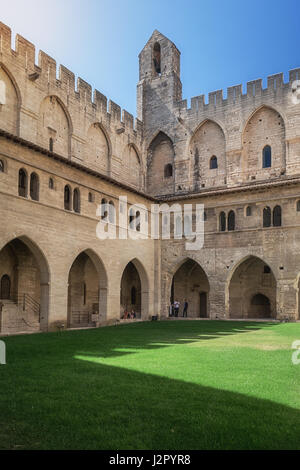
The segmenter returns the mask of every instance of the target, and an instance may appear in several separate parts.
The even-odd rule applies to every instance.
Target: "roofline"
[[[89,174],[109,183],[120,187],[145,198],[154,201],[157,199],[153,197],[148,195],[147,194],[132,187],[116,180],[95,170],[89,168],[79,163],[75,162],[60,155],[54,152],[52,152],[42,147],[15,135],[1,129],[0,130],[0,136],[7,138],[7,139],[38,152],[55,160],[84,172]]]
[[[246,183],[241,183],[239,186],[227,188],[221,188],[223,187],[207,189],[199,192],[190,192],[185,194],[179,195],[162,195],[158,198],[162,201],[172,201],[193,199],[197,198],[206,197],[213,195],[223,195],[235,193],[239,192],[254,191],[259,191],[260,189],[264,189],[274,187],[298,184],[300,183],[300,176],[292,176],[279,180],[276,178],[266,181],[266,180],[259,182],[254,182],[250,184]]]

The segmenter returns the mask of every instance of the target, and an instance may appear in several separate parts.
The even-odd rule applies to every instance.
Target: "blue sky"
[[[265,86],[267,75],[284,71],[286,80],[288,70],[300,66],[300,47],[299,24],[300,0],[253,0],[246,2],[239,0],[109,0],[27,0],[0,0],[0,19],[12,28],[14,34],[20,34],[74,72],[129,112],[136,114],[136,84],[138,80],[138,55],[155,28],[171,39],[181,51],[181,77],[183,85],[183,97],[189,99],[194,96],[241,83],[263,77]]]

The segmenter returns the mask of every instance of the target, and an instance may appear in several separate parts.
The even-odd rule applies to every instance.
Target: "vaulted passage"
[[[184,302],[187,301],[188,305],[187,317],[194,317],[209,318],[209,283],[206,274],[199,264],[193,260],[189,259],[182,264],[174,275],[172,283],[170,300],[172,305],[176,302],[180,302],[179,316],[183,315]]]
[[[250,256],[237,267],[230,281],[229,288],[229,312],[230,318],[242,318],[265,319],[276,317],[276,280],[269,266],[260,259],[254,256]]]
[[[48,266],[44,256],[36,245],[25,237],[14,239],[0,251],[0,333],[13,333],[25,331],[37,331],[41,329],[47,329],[48,318],[49,274]]]
[[[68,327],[94,326],[96,322],[106,320],[106,304],[107,284],[106,273],[100,259],[91,251],[88,250],[79,254],[73,263],[69,272],[68,289]]]
[[[134,312],[136,318],[141,318],[141,280],[138,271],[133,263],[134,262],[129,262],[126,267],[123,273],[121,283],[120,313],[120,317],[125,319]]]

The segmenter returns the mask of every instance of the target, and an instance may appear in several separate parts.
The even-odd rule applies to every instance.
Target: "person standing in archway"
[[[174,311],[175,317],[178,317],[179,310],[180,304],[180,302],[176,300],[174,303]]]
[[[185,299],[184,304],[183,313],[183,317],[187,317],[188,306],[188,302],[187,299]]]

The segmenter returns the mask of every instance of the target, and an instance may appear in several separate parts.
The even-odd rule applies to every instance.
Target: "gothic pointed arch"
[[[107,298],[108,280],[106,268],[97,253],[92,248],[88,248],[81,251],[74,257],[68,272],[68,325],[72,327],[79,327],[93,324],[93,315],[97,317],[97,321],[105,321],[107,310]]]
[[[175,189],[174,185],[175,177],[175,154],[173,142],[168,135],[161,131],[159,131],[149,145],[147,155],[147,188],[149,193],[153,195],[168,194],[173,193]],[[172,167],[172,173],[170,176],[170,171],[166,176],[165,170],[167,164]]]
[[[122,172],[124,180],[130,185],[135,187],[140,190],[142,182],[142,167],[141,160],[139,152],[137,148],[133,143],[128,143],[125,147],[123,151],[122,158]]]
[[[72,127],[72,122],[68,110],[60,98],[55,95],[50,95],[43,99],[40,108],[37,132],[37,141],[39,145],[55,153],[63,156],[67,158],[70,156]]]
[[[208,277],[201,265],[198,262],[191,258],[188,257],[181,260],[173,269],[173,275],[170,288],[170,292],[169,305],[174,305],[174,302],[179,302],[179,316],[183,315],[183,306],[186,301],[188,304],[188,311],[187,316],[194,318],[207,318],[210,316],[209,303],[209,295],[210,287]],[[174,310],[168,313],[174,314]]]
[[[49,295],[50,281],[50,271],[48,262],[46,256],[42,250],[32,239],[25,235],[21,235],[7,242],[0,250],[0,278],[6,277],[6,283],[2,283],[0,295],[14,303],[8,315],[5,310],[2,313],[1,332],[15,332],[27,330],[29,331],[48,330],[48,324]]]
[[[122,272],[120,288],[120,317],[124,316],[124,312],[127,311],[130,313],[134,309],[137,318],[148,319],[149,313],[149,278],[146,269],[143,264],[138,258],[131,259],[123,268]],[[133,290],[135,303],[132,303],[133,297]]]
[[[230,318],[237,318],[241,319],[248,318],[257,318],[261,319],[276,318],[276,279],[271,266],[261,258],[253,255],[248,255],[240,260],[231,270],[226,285],[226,302],[227,316]]]
[[[86,148],[85,155],[85,161],[86,165],[104,174],[108,175],[110,171],[110,167],[111,145],[109,137],[107,132],[103,125],[98,122],[94,122],[89,128],[87,134]]]
[[[242,134],[242,151],[241,170],[243,174],[243,179],[248,180],[254,175],[256,179],[264,179],[270,176],[270,172],[277,174],[285,170],[286,162],[285,129],[285,124],[282,115],[272,107],[266,105],[262,105],[251,114],[245,124]]]
[[[15,135],[19,135],[20,116],[21,100],[21,94],[19,88],[15,79],[11,73],[4,64],[0,63],[0,128],[10,133]]]
[[[189,153],[191,157],[191,174],[193,189],[197,190],[203,187],[218,186],[224,184],[224,177],[226,173],[226,143],[225,134],[220,124],[211,120],[205,120],[197,126],[190,141],[189,149]]]

